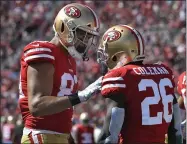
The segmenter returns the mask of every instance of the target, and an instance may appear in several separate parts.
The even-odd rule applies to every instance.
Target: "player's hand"
[[[100,90],[101,90],[101,85],[103,77],[102,75],[100,78],[99,78],[94,82],[87,87],[83,90],[78,92],[78,95],[81,101],[86,101],[87,100],[97,92]]]

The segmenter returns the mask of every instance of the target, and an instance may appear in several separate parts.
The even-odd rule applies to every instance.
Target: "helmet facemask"
[[[98,36],[92,34],[82,29],[80,28],[82,27],[77,27],[74,33],[75,38],[74,41],[73,45],[74,45],[76,51],[82,56],[83,60],[88,60],[88,50],[91,49],[95,49],[97,47],[98,41]]]
[[[81,59],[81,58],[85,61],[87,61],[89,59],[87,54],[89,49],[96,48],[98,44],[98,41],[99,37],[97,33],[93,33],[95,32],[90,28],[87,26],[76,26],[73,21],[67,21],[69,22],[65,23],[67,27],[69,32],[68,36],[67,41],[70,45],[71,46],[66,47],[60,39],[62,45],[67,49],[71,56],[75,57],[79,59]]]
[[[97,62],[101,64],[103,63],[106,64],[106,63],[109,58],[109,56],[107,52],[107,41],[108,40],[104,41],[102,46],[98,48],[97,55]]]
[[[117,62],[117,57],[114,55],[110,55],[108,52],[108,45],[107,43],[108,39],[106,39],[103,43],[103,44],[102,46],[98,48],[97,55],[97,62],[102,65],[107,66],[110,70]]]
[[[121,62],[119,58],[122,57],[120,56],[124,54],[124,51],[122,51],[118,52],[111,56],[110,57],[106,50],[106,46],[103,50],[103,48],[99,48],[97,52],[97,61],[99,64],[107,66],[109,69],[116,67],[120,62],[122,65],[122,60]]]

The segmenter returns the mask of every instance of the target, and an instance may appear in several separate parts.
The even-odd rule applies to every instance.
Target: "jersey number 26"
[[[142,114],[142,125],[153,125],[162,124],[162,120],[163,118],[166,122],[167,123],[171,122],[172,116],[172,112],[170,115],[169,113],[168,106],[169,108],[169,103],[172,103],[174,98],[172,94],[166,94],[166,87],[174,88],[169,78],[164,78],[160,80],[159,84],[158,84],[154,81],[151,79],[142,79],[138,85],[139,91],[146,91],[147,88],[150,87],[152,88],[154,95],[152,96],[147,97],[143,100],[141,104]],[[157,112],[157,115],[151,117],[150,114],[150,107],[151,105],[155,105],[159,103],[161,99],[163,106],[163,112]]]

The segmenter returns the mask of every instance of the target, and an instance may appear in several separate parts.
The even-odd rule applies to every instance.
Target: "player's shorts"
[[[21,141],[22,144],[43,144],[47,143],[51,144],[49,143],[53,144],[55,143],[68,144],[68,142],[69,134],[62,134],[46,133],[42,133],[42,132],[41,130],[38,134],[38,130],[37,132],[35,131],[26,131],[28,132],[23,131],[23,135]],[[45,129],[44,132],[46,132]],[[25,128],[24,129],[25,131]]]

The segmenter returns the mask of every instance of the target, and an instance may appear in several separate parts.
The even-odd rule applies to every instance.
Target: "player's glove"
[[[94,82],[87,87],[83,90],[82,91],[78,91],[77,93],[70,95],[68,97],[72,105],[73,106],[82,102],[86,101],[97,92],[100,90],[101,90],[101,85],[103,76],[102,76],[99,78]]]
[[[81,102],[86,101],[92,96],[93,96],[93,94],[101,89],[102,78],[104,77],[101,77],[99,78],[94,82],[87,87],[83,90],[78,92],[78,96]]]

